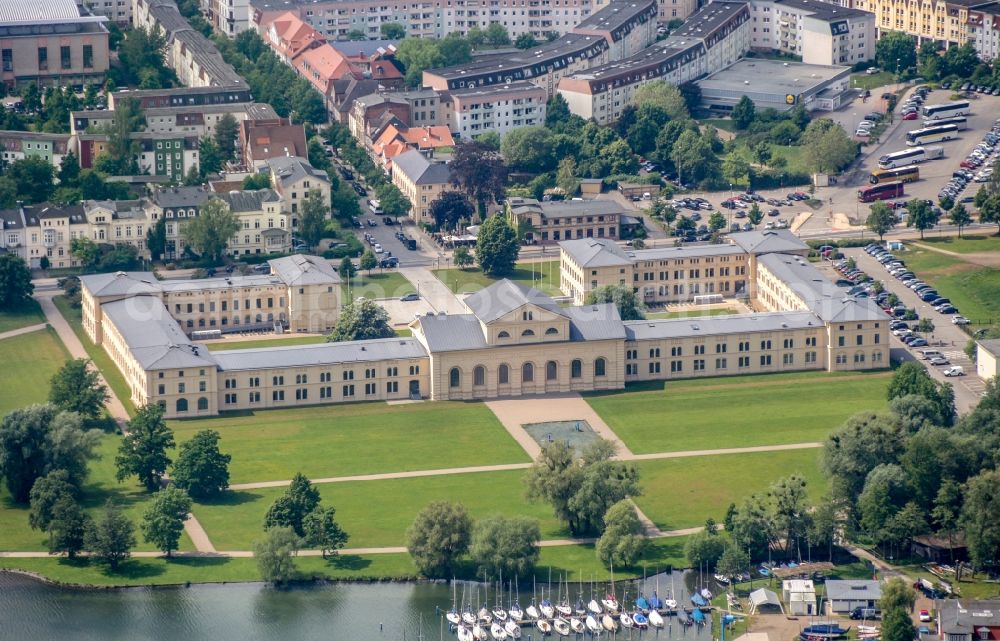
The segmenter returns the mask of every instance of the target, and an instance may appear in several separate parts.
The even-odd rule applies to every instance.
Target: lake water
[[[441,615],[452,603],[452,588],[445,585],[409,584],[335,584],[278,590],[259,584],[208,585],[185,588],[139,588],[119,590],[82,590],[57,588],[15,574],[0,574],[0,641],[316,641],[323,640],[378,641],[454,639]],[[671,626],[657,632],[620,632],[611,639],[645,639],[661,641],[711,641],[713,635],[710,626],[685,628],[672,621]],[[675,574],[677,601],[688,604],[688,589],[693,587],[693,575]],[[570,585],[570,595],[574,600],[582,587],[584,600],[590,599],[590,586]],[[525,628],[522,639],[536,641],[541,637],[536,629]],[[661,596],[669,591],[670,576],[661,575],[659,582]],[[531,601],[530,587],[520,593],[522,607]],[[460,601],[465,588],[471,597],[474,587],[459,583],[457,589]],[[648,596],[656,585],[650,578],[643,589]],[[638,584],[627,587],[633,597]],[[624,585],[619,585],[619,599]]]

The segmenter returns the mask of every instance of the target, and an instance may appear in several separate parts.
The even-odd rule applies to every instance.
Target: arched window
[[[267,316],[267,321],[269,322],[273,322],[274,318],[274,317],[273,313],[268,313]]]
[[[556,335],[560,332],[559,331],[556,327],[551,327],[546,330],[545,334],[548,335]]]
[[[601,377],[606,376],[606,359],[602,357],[595,360],[595,376]]]
[[[510,334],[506,331],[500,331],[498,335],[498,338],[510,338]]]
[[[532,329],[525,329],[521,334],[522,337],[528,337],[533,336],[535,335]]]
[[[556,380],[558,372],[558,367],[556,361],[548,361],[546,365],[546,380]]]
[[[571,363],[571,378],[582,378],[582,361],[578,359],[574,359]]]
[[[197,401],[197,410],[208,410],[209,406],[208,399],[204,397],[200,397]]]
[[[176,401],[176,412],[188,412],[188,402],[185,398],[181,398]]]
[[[474,386],[481,386],[485,385],[485,367],[481,365],[474,367]]]
[[[450,387],[455,388],[460,387],[460,377],[461,379],[460,371],[457,367],[453,367],[450,371],[449,376],[449,383]]]
[[[522,369],[522,382],[533,382],[533,364],[529,362],[523,364]]]
[[[506,364],[501,364],[498,370],[498,385],[504,385],[509,384],[509,366]]]

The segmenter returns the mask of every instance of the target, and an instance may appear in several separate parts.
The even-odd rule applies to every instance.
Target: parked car
[[[964,368],[961,366],[957,366],[953,365],[943,371],[944,376],[949,377],[956,377],[965,375]]]
[[[971,323],[971,321],[965,317],[960,315],[957,315],[953,317],[951,322],[956,325],[967,325]]]
[[[405,302],[416,301],[420,299],[419,294],[412,292],[400,297],[399,301]]]

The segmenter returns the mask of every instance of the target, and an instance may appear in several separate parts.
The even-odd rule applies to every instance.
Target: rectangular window
[[[272,401],[284,401],[284,390],[273,390],[272,393]]]
[[[355,389],[353,384],[349,385],[344,385],[342,390],[344,397],[354,397]]]
[[[856,338],[856,344],[860,346],[861,345],[863,345],[863,335],[857,335]]]
[[[47,47],[38,47],[38,68],[43,71],[48,70],[48,54]]]
[[[389,381],[386,385],[386,389],[387,393],[398,393],[398,381]]]
[[[13,71],[13,62],[12,49],[2,49],[2,70],[5,72],[9,72]]]
[[[785,365],[789,365],[793,364],[793,360],[794,355],[789,353],[783,355],[783,364]]]
[[[717,370],[720,369],[727,369],[727,359],[725,358],[717,358],[716,360],[716,364],[715,366]]]
[[[365,383],[365,395],[372,395],[376,394],[376,383]]]
[[[65,70],[71,68],[71,50],[69,46],[60,46],[60,56],[61,68]]]
[[[93,45],[83,45],[83,68],[88,69],[93,68]]]
[[[767,366],[771,365],[771,356],[769,355],[761,355],[760,358],[760,365],[763,366]]]

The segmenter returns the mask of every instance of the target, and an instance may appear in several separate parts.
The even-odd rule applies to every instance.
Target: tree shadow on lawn
[[[200,505],[218,507],[229,507],[238,506],[259,501],[263,498],[262,494],[251,490],[227,490],[218,496],[213,498],[199,499],[195,501],[195,505]]]
[[[117,570],[112,570],[106,566],[82,557],[70,558],[63,557],[58,560],[59,565],[76,569],[92,568],[105,577],[118,577],[132,580],[149,578],[161,575],[167,570],[164,565],[151,563],[138,559],[131,559],[121,562]]]
[[[338,554],[327,559],[327,564],[334,569],[348,571],[359,571],[369,567],[373,562],[369,559],[358,555],[347,554],[347,555]]]

